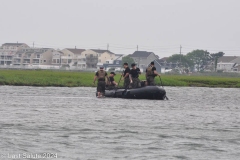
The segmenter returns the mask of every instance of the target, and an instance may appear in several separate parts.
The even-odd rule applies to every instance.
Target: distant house
[[[11,65],[13,60],[13,56],[15,55],[17,51],[2,50],[0,50],[0,65]]]
[[[240,65],[238,63],[237,65],[233,67],[233,71],[236,72],[240,72]]]
[[[0,48],[0,65],[12,65],[13,63],[13,58],[16,53],[17,52],[23,49],[30,48],[27,44],[23,43],[4,43]]]
[[[124,55],[122,54],[115,54],[115,60],[122,60],[122,59]]]
[[[111,68],[119,69],[122,68],[122,60],[123,54],[116,54],[115,57],[117,57],[113,60],[105,61],[107,62],[103,64],[104,68],[107,70]]]
[[[93,51],[96,53],[97,53],[98,57],[98,63],[104,64],[105,63],[107,62],[105,61],[114,60],[115,58],[115,54],[112,52],[108,50],[94,49],[90,49]]]
[[[108,61],[113,61],[115,58],[116,57],[114,53],[108,50],[94,49],[88,49],[90,50],[86,50],[83,54],[86,56],[88,56],[88,61],[89,59],[88,63],[89,62],[87,66],[89,68],[96,68],[103,65],[104,64]],[[96,57],[97,59],[97,64],[96,61]],[[91,63],[90,61],[91,59]]]
[[[146,69],[152,61],[153,61],[159,58],[159,57],[152,52],[142,51],[135,51],[134,53],[130,55],[131,59],[132,57],[133,59],[138,66],[138,67],[142,69]]]
[[[218,63],[227,63],[232,61],[237,58],[239,57],[236,56],[223,56],[219,58],[218,59]]]
[[[54,49],[50,48],[42,48],[40,52],[36,52],[34,53],[35,59],[40,60],[40,63],[38,64],[43,65],[51,65],[52,63],[52,58],[53,54],[52,54],[54,51]],[[40,58],[37,57],[41,56],[40,57]]]
[[[167,62],[168,57],[163,57],[165,58],[159,59],[154,60],[154,63],[156,68],[159,73],[164,73],[165,71],[166,70],[171,69],[178,68],[178,64],[177,63]]]
[[[44,65],[51,65],[52,63],[52,54],[54,50],[55,49],[47,48],[26,48],[28,49],[23,49],[16,52],[16,53],[13,57],[13,65],[29,66]]]
[[[235,71],[239,72],[240,70],[239,71],[240,61],[240,57],[234,56],[222,56],[224,57],[220,57],[218,60],[217,66],[217,70],[221,70],[225,72],[230,72]]]
[[[96,51],[91,50],[87,50],[81,53],[83,54],[81,55],[85,56],[86,60],[86,68],[97,68],[98,60],[98,53],[94,52]]]
[[[6,50],[18,51],[23,49],[30,48],[27,44],[23,43],[4,43],[3,45],[2,43],[1,49]]]
[[[67,66],[71,68],[76,68],[74,69],[78,68],[83,69],[81,68],[86,68],[86,57],[84,53],[87,50],[83,49],[71,48],[67,48],[60,51],[64,54],[61,57],[61,65],[63,66]]]
[[[57,66],[61,66],[61,57],[65,54],[61,51],[53,51],[52,56],[52,65]]]
[[[22,51],[18,51],[13,55],[12,60],[12,65],[22,65],[22,62],[23,54],[26,52]]]

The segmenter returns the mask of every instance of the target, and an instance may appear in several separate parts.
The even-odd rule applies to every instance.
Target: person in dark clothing
[[[140,75],[141,73],[139,68],[136,68],[136,64],[133,63],[131,66],[133,68],[130,70],[129,79],[130,77],[130,82],[132,86],[130,87],[135,88],[141,87],[140,81],[138,77],[139,77],[139,73]]]
[[[130,84],[129,74],[130,72],[130,68],[128,67],[128,63],[124,63],[124,65],[123,65],[125,69],[124,73],[123,73],[124,87],[124,88],[128,88]]]
[[[116,74],[113,72],[111,72],[109,77],[108,88],[108,89],[112,89],[116,87],[116,86],[119,84],[115,82],[114,77]]]
[[[97,78],[98,80],[97,88],[98,96],[97,95],[98,98],[102,97],[105,92],[106,83],[105,80],[106,76],[108,79],[107,72],[103,70],[103,67],[100,67],[100,70],[96,72],[93,83],[94,85]]]
[[[159,76],[161,75],[157,73],[156,68],[154,65],[154,62],[151,62],[150,66],[146,69],[146,75],[147,85],[151,86],[155,85],[155,84],[154,80],[155,76]]]

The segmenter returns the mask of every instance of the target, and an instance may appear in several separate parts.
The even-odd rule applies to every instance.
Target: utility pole
[[[34,47],[34,41],[33,43],[33,49]]]
[[[137,46],[137,52],[138,50],[138,44]]]
[[[181,65],[181,52],[182,46],[180,44],[180,67]]]
[[[109,44],[107,44],[107,50],[109,50]]]
[[[140,69],[140,58],[139,56],[138,62],[138,66]]]

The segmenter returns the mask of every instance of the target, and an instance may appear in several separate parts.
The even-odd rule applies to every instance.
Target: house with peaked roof
[[[218,59],[218,63],[222,63],[220,62],[225,63],[226,63],[230,62],[235,59],[239,57],[235,56],[223,56],[219,58]]]
[[[3,45],[2,43],[1,49],[6,50],[18,51],[23,49],[30,48],[27,44],[23,43],[4,43]]]
[[[4,43],[0,48],[0,65],[12,65],[13,63],[13,58],[16,53],[17,52],[23,49],[30,48],[27,44],[23,43]]]
[[[217,66],[217,70],[221,70],[225,72],[240,71],[239,69],[240,63],[240,57],[234,56],[222,56],[224,57],[220,57],[218,60]]]
[[[105,61],[114,60],[115,58],[115,54],[112,52],[108,50],[95,49],[91,49],[91,51],[95,51],[93,52],[97,53],[98,57],[98,63],[103,64],[107,62]]]
[[[114,60],[116,56],[115,55],[114,53],[108,50],[94,49],[90,49],[85,51],[82,53],[86,56],[88,56],[88,60],[92,59],[90,60],[92,61],[91,64],[89,60],[89,64],[86,66],[89,68],[98,68],[96,67],[101,66],[108,61]],[[95,65],[96,57],[97,58],[97,62]]]
[[[52,63],[52,54],[54,50],[55,49],[47,48],[27,48],[29,49],[24,49],[17,51],[15,55],[13,56],[13,60],[12,64],[16,66],[28,66],[51,65]]]
[[[154,64],[156,65],[154,65],[159,73],[165,73],[165,70],[174,69],[174,68],[178,68],[178,63],[168,62],[167,61],[168,57],[163,57],[165,58],[159,59],[154,60]]]
[[[122,66],[122,57],[125,55],[121,54],[116,54],[115,56],[117,57],[113,60],[105,61],[107,62],[103,64],[103,67],[107,70],[111,68],[115,68],[115,71],[120,70],[121,70]]]
[[[138,67],[142,69],[146,69],[152,61],[153,61],[159,58],[159,57],[152,52],[142,51],[135,51],[133,54],[129,55],[132,59],[133,57],[133,59],[138,66]]]
[[[83,52],[87,51],[84,49],[70,48],[66,48],[61,51],[64,54],[62,55],[61,56],[61,64],[62,66],[66,66],[72,68],[81,68],[79,69],[83,68],[86,68],[86,57],[84,53]]]
[[[61,66],[61,56],[62,56],[65,54],[61,51],[53,51],[52,56],[52,65],[57,66]]]
[[[83,52],[82,51],[82,55],[86,58],[86,68],[97,68],[98,60],[98,53],[94,52],[96,51],[91,50],[87,50]]]

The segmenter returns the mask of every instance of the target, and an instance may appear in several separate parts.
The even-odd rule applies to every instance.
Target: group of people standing
[[[97,91],[97,97],[101,97],[103,93],[105,93],[106,86],[109,89],[113,89],[117,87],[118,85],[119,84],[115,82],[114,77],[116,74],[113,72],[110,73],[110,76],[108,76],[107,72],[102,68],[104,67],[100,67],[100,70],[97,71],[94,78],[93,84],[95,84],[95,81],[98,80]],[[128,63],[124,63],[123,66],[125,70],[124,71],[122,74],[122,79],[120,80],[124,80],[124,87],[125,89],[130,88],[137,88],[141,87],[141,82],[139,78],[139,76],[141,73],[140,69],[136,67],[136,65],[135,63],[131,64],[131,70],[128,66]],[[160,76],[161,75],[157,73],[156,68],[154,65],[154,62],[151,62],[151,63],[147,69],[146,70],[145,77],[146,75],[146,84],[144,85],[151,85],[149,86],[155,85],[154,80],[154,79],[156,76]]]

